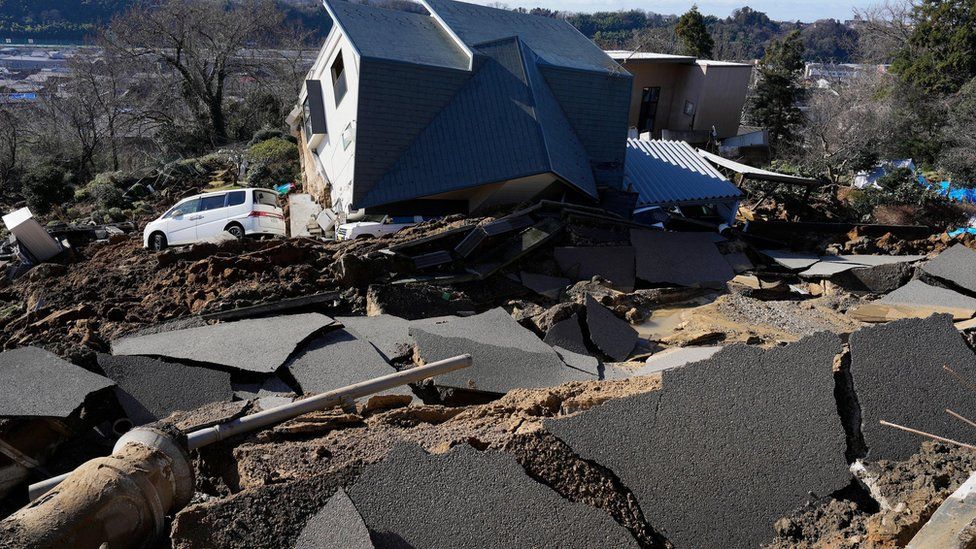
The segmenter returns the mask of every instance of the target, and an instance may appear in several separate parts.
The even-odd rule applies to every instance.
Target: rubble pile
[[[666,231],[637,225],[601,210],[544,202],[497,218],[442,218],[381,238],[334,242],[305,239],[212,242],[150,254],[132,239],[86,245],[72,262],[43,264],[2,288],[0,377],[24,384],[23,353],[45,353],[39,364],[79,379],[48,413],[24,414],[29,405],[50,403],[22,390],[0,431],[17,454],[0,456],[4,516],[25,504],[25,484],[72,469],[87,458],[109,453],[120,434],[160,428],[186,434],[308,400],[312,396],[470,354],[472,365],[315,411],[190,449],[195,496],[166,519],[168,540],[175,548],[304,546],[322,538],[357,547],[461,545],[460,532],[480,532],[472,545],[540,545],[563,538],[565,545],[658,546],[888,546],[909,540],[964,478],[974,450],[921,443],[929,435],[965,442],[972,432],[944,409],[974,418],[966,380],[976,380],[976,359],[964,335],[975,330],[972,275],[976,254],[962,241],[938,253],[897,255],[779,247],[747,232]],[[0,534],[17,531],[19,514],[0,524]],[[558,510],[562,523],[542,519],[538,509]]]

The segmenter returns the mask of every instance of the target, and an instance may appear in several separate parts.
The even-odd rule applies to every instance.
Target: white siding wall
[[[337,26],[333,27],[309,75],[309,79],[320,80],[322,85],[328,131],[328,135],[317,144],[313,141],[314,148],[311,153],[316,155],[331,186],[331,196],[333,208],[338,212],[347,211],[352,198],[352,186],[355,150],[356,118],[358,99],[359,69],[359,55],[344,36]],[[341,50],[344,68],[347,90],[340,103],[336,105],[331,72],[331,66]],[[351,123],[352,143],[343,148],[343,133]]]

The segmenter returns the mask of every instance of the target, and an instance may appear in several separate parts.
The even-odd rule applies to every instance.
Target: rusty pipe
[[[341,388],[230,421],[225,423],[191,432],[187,436],[187,448],[191,450],[237,435],[290,419],[312,411],[327,409],[366,396],[409,383],[419,382],[425,379],[471,366],[472,360],[471,355],[465,354],[417,367],[397,372]],[[66,480],[71,472],[30,485],[29,490],[29,497],[32,501]]]

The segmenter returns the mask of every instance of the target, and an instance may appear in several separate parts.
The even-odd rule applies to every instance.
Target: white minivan
[[[287,236],[283,210],[279,207],[276,192],[267,189],[249,188],[214,192],[193,196],[182,200],[157,219],[149,223],[144,230],[144,247],[159,251],[170,245],[180,245],[194,243],[217,235],[225,231],[238,238],[242,238],[246,235],[274,235]]]

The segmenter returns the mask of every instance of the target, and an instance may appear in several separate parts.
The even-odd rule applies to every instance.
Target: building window
[[[309,101],[307,97],[303,103],[303,118],[304,130],[306,141],[310,141],[313,136],[312,123],[311,110],[309,106]]]
[[[353,133],[352,123],[350,122],[345,128],[342,133],[342,140],[343,150],[347,149],[349,145],[353,142],[354,138]]]
[[[643,88],[638,125],[638,133],[649,132],[655,131],[655,119],[659,101],[661,88],[659,87],[645,87]]]
[[[685,100],[684,109],[683,111],[685,115],[692,116],[695,114],[695,105],[693,102]]]
[[[347,88],[342,52],[340,51],[337,56],[332,65],[331,70],[336,107],[339,105],[346,92]]]

